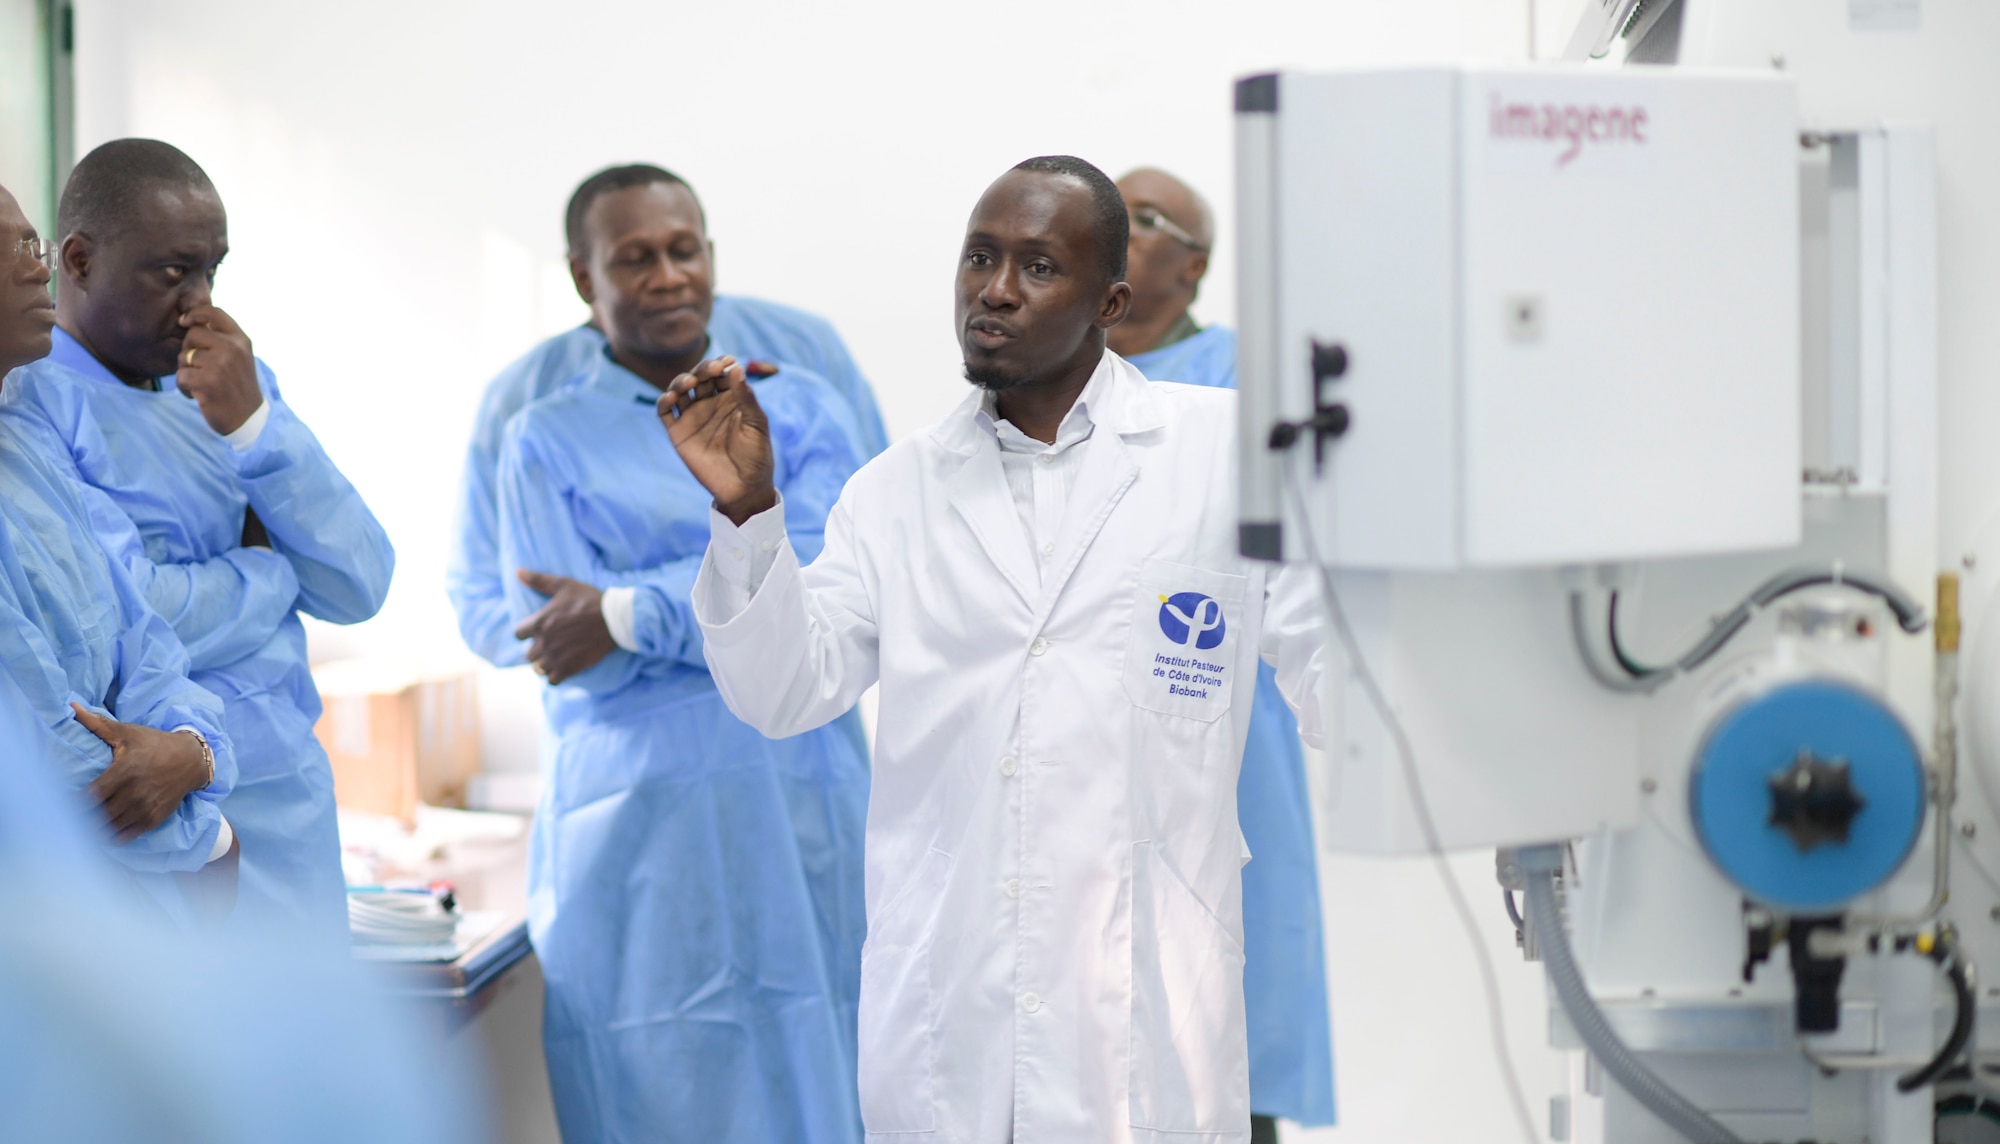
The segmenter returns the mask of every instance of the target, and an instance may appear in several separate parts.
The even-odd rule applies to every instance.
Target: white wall
[[[461,656],[441,582],[463,441],[484,379],[540,337],[580,319],[561,267],[560,208],[576,181],[604,163],[649,159],[680,171],[702,191],[718,245],[721,286],[805,306],[833,318],[878,389],[892,433],[907,434],[945,412],[963,392],[949,320],[951,268],[966,214],[986,182],[1027,155],[1073,151],[1114,173],[1145,163],[1174,169],[1210,195],[1226,225],[1214,273],[1197,311],[1205,320],[1233,320],[1230,79],[1267,68],[1525,55],[1529,0],[1239,0],[1235,2],[1024,0],[1011,5],[577,2],[356,0],[338,5],[254,0],[78,0],[79,152],[112,137],[147,134],[180,144],[209,170],[230,209],[233,250],[217,298],[245,324],[297,408],[374,505],[399,547],[399,578],[382,618],[344,633],[315,632],[317,647],[386,652],[432,661]],[[1330,859],[1325,869],[1343,1129],[1297,1137],[1325,1144],[1456,1144],[1514,1139],[1488,1047],[1474,967],[1427,863]],[[1562,1075],[1545,1049],[1539,977],[1515,958],[1483,857],[1461,868],[1507,982],[1511,1027],[1538,1122]],[[483,681],[496,739],[532,759],[532,684],[515,674]],[[1540,0],[1541,43],[1548,55],[1575,0]]]
[[[233,250],[217,298],[242,320],[300,408],[384,517],[402,556],[396,589],[368,644],[454,642],[440,587],[449,507],[476,393],[492,370],[582,313],[561,272],[560,210],[575,181],[607,162],[645,158],[678,169],[701,190],[709,210],[723,288],[785,300],[831,316],[876,384],[893,434],[907,433],[945,412],[962,392],[949,322],[951,266],[966,214],[986,182],[1033,153],[1073,151],[1114,172],[1146,162],[1184,173],[1230,218],[1230,78],[1257,68],[1524,53],[1525,5],[1515,0],[1084,4],[1038,0],[995,9],[938,4],[479,2],[292,4],[253,0],[84,0],[78,24],[79,150],[124,134],[163,137],[187,149],[214,177],[230,210]],[[1200,312],[1210,320],[1234,316],[1228,227]]]

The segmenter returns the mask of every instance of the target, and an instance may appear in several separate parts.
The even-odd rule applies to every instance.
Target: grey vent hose
[[[1597,1062],[1637,1101],[1693,1144],[1741,1144],[1741,1139],[1663,1081],[1633,1054],[1614,1032],[1587,989],[1568,940],[1556,901],[1554,880],[1563,856],[1560,847],[1542,846],[1520,850],[1520,864],[1526,875],[1527,916],[1551,983],[1568,1018]]]

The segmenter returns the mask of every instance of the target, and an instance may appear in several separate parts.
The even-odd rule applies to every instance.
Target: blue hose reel
[[[1851,685],[1814,678],[1778,686],[1732,708],[1712,726],[1697,752],[1689,787],[1690,813],[1703,847],[1721,871],[1754,900],[1793,914],[1830,914],[1882,884],[1902,865],[1916,842],[1925,817],[1926,783],[1920,752],[1899,718],[1880,700]]]

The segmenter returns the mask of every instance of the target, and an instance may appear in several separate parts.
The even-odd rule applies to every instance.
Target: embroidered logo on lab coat
[[[1226,634],[1226,624],[1221,603],[1198,592],[1181,592],[1171,596],[1161,595],[1160,600],[1159,623],[1163,633],[1174,643],[1186,646],[1192,641],[1195,650],[1212,650],[1222,643]]]
[[[1229,617],[1243,602],[1245,583],[1243,576],[1151,559],[1142,569],[1126,663],[1126,692],[1138,707],[1211,723],[1231,706],[1237,648]]]

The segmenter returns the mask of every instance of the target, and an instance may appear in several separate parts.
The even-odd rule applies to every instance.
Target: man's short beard
[[[1017,388],[1034,380],[1030,374],[1022,372],[1012,372],[996,366],[976,366],[970,362],[964,362],[965,379],[977,387],[988,392],[999,393]]]

